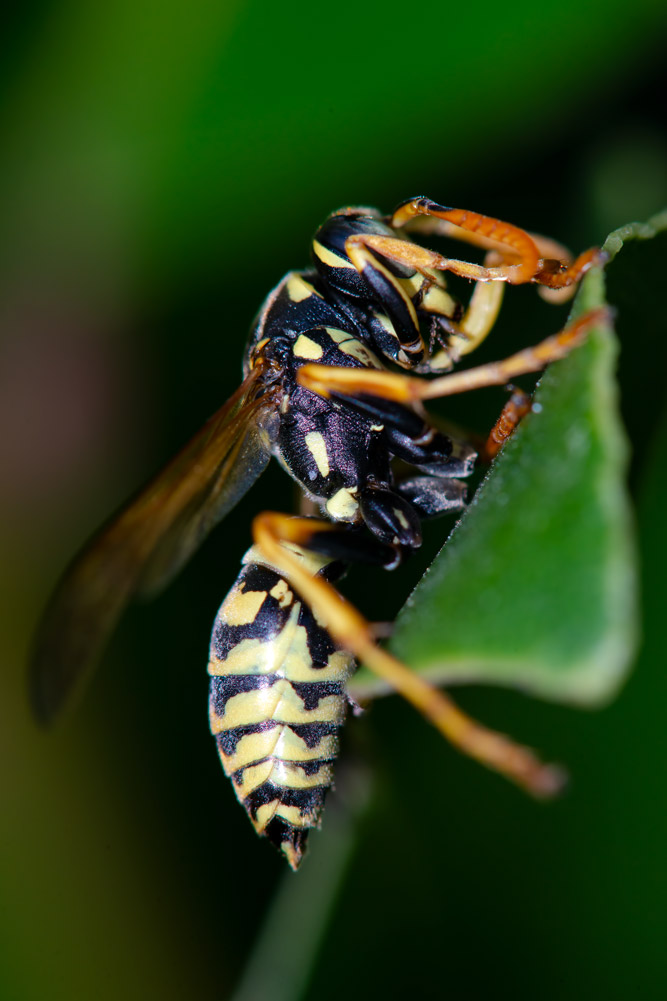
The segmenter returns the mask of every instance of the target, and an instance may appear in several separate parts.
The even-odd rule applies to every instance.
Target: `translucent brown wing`
[[[133,594],[151,594],[169,582],[187,561],[208,533],[244,495],[268,463],[272,440],[270,425],[275,415],[278,389],[264,387],[259,370],[255,368],[230,400],[209,421],[190,442],[126,507],[91,539],[63,575],[47,607],[38,632],[31,665],[31,700],[36,717],[43,723],[51,723],[75,689],[79,689],[99,660],[107,639]]]

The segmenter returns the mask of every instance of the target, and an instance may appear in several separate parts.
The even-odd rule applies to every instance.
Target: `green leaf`
[[[435,683],[478,682],[515,686],[542,697],[596,706],[612,697],[625,677],[636,649],[638,634],[637,571],[632,519],[626,488],[629,449],[619,417],[615,375],[618,347],[613,330],[604,322],[592,331],[582,347],[548,369],[536,389],[534,412],[527,416],[493,465],[460,522],[399,615],[389,648],[402,660]],[[628,241],[648,240],[667,225],[666,214],[645,225],[635,224],[613,232],[604,246],[612,259]],[[573,316],[605,304],[605,275],[598,269],[586,275],[575,301]],[[361,699],[387,690],[363,667],[355,679],[353,693]],[[649,290],[634,288],[637,299]]]

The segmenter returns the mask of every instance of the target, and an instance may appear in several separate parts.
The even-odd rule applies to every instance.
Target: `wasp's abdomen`
[[[226,774],[232,779],[237,797],[247,811],[256,830],[278,846],[295,870],[303,855],[308,829],[317,825],[327,791],[332,781],[332,766],[338,750],[338,733],[346,712],[345,684],[355,664],[350,654],[340,651],[278,571],[263,563],[255,550],[250,551],[237,581],[217,614],[212,636],[209,667],[211,677],[209,706],[210,724]],[[303,559],[318,560],[313,572],[322,570],[323,559],[304,555]]]

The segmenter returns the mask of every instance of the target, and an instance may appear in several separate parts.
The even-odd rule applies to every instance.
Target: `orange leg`
[[[532,401],[530,395],[519,389],[510,386],[511,396],[503,408],[499,417],[489,435],[482,451],[482,458],[488,462],[496,456],[525,415],[532,410]]]
[[[290,550],[290,545],[306,548],[314,533],[334,531],[339,527],[328,522],[296,518],[272,512],[265,512],[254,518],[253,537],[256,544],[297,590],[339,645],[353,654],[414,706],[459,750],[505,776],[535,796],[545,798],[554,795],[562,786],[565,777],[559,768],[543,764],[530,749],[516,744],[510,738],[486,728],[462,712],[447,695],[435,688],[375,643],[371,626],[356,609],[343,598],[333,586],[320,577],[313,577]]]
[[[410,233],[441,236],[486,249],[496,251],[503,260],[515,262],[521,258],[518,251],[478,231],[464,229],[450,221],[434,214],[418,214],[410,216],[400,208],[388,221],[389,225],[394,225]],[[525,231],[536,247],[540,258],[546,260],[556,260],[568,266],[574,258],[568,248],[551,238],[528,231]]]
[[[556,242],[543,237],[534,236],[519,228],[491,217],[464,210],[440,206],[425,197],[408,201],[397,209],[390,221],[392,228],[404,227],[419,216],[438,221],[422,228],[481,246],[499,249],[506,262],[498,267],[483,267],[445,258],[428,265],[481,281],[506,281],[512,284],[531,282],[555,289],[561,289],[576,284],[587,270],[604,259],[600,251],[595,247],[583,253],[574,261],[570,263],[570,255]]]
[[[518,376],[540,370],[553,361],[563,358],[575,347],[582,343],[591,328],[609,318],[609,310],[603,308],[590,311],[555,335],[500,361],[441,376],[430,381],[414,377],[375,370],[338,368],[313,364],[308,364],[299,369],[297,379],[300,384],[326,398],[333,394],[346,395],[367,394],[405,404],[415,404],[423,400],[437,398],[495,385],[505,385]]]
[[[501,282],[477,282],[465,312],[458,324],[452,322],[449,336],[445,347],[434,353],[429,360],[429,373],[434,374],[451,369],[461,357],[474,351],[489,334],[495,323],[502,304],[505,285]],[[486,263],[498,256],[494,250],[486,256]]]
[[[488,265],[505,260],[496,250],[488,252],[484,267],[457,261],[455,269],[449,266],[453,263],[441,255],[413,243],[397,238],[361,234],[350,237],[346,242],[346,251],[352,263],[361,275],[373,275],[376,281],[379,275],[392,290],[395,299],[394,310],[398,310],[396,318],[403,330],[402,343],[404,351],[410,353],[418,346],[423,349],[416,308],[408,292],[381,260],[387,258],[416,270],[433,285],[433,270],[455,270],[460,275],[465,268],[466,277],[478,279],[466,311],[458,324],[450,321],[450,334],[446,346],[430,358],[429,367],[431,372],[448,370],[463,355],[471,352],[483,341],[493,327],[502,303],[504,283],[497,275],[503,270]],[[494,281],[482,276],[496,276]],[[403,367],[412,367],[408,362]]]

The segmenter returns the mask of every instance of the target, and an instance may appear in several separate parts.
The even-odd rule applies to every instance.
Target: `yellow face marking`
[[[340,489],[326,502],[325,506],[327,511],[334,520],[341,521],[353,521],[356,517],[359,507],[358,502],[354,496],[357,492],[357,487],[345,488]]]
[[[266,597],[266,591],[254,591],[244,592],[237,588],[234,588],[224,603],[221,610],[221,617],[228,626],[239,626],[248,624],[254,621]]]
[[[314,253],[325,265],[336,268],[355,269],[353,264],[348,260],[331,251],[316,240],[312,244]]]
[[[296,302],[302,301],[314,294],[319,295],[311,284],[305,281],[299,274],[292,273],[287,280],[286,287],[287,293],[291,301]]]
[[[290,590],[286,581],[282,579],[270,590],[269,594],[277,600],[281,608],[287,607],[293,599],[293,592]]]
[[[320,432],[310,432],[305,435],[305,443],[313,458],[322,477],[327,477],[330,471],[329,462],[326,446],[323,436]]]
[[[296,341],[293,348],[293,354],[298,357],[314,360],[320,359],[323,354],[323,348],[310,338],[303,334],[301,334]]]

